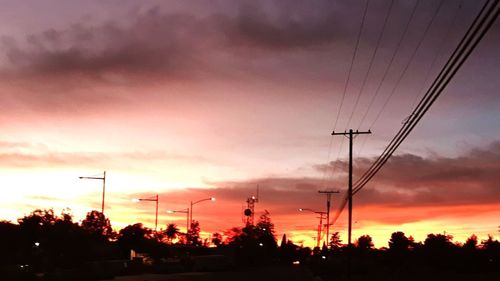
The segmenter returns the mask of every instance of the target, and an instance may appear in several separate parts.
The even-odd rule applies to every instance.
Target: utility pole
[[[330,221],[329,218],[331,203],[331,195],[334,193],[339,193],[339,191],[323,190],[325,191],[318,191],[318,193],[322,194],[326,194],[327,198],[327,202],[326,221],[326,239],[328,245]]]
[[[93,176],[89,177],[80,176],[79,179],[91,179],[102,180],[103,182],[102,202],[102,209],[101,213],[105,214],[104,213],[105,199],[105,191],[106,175],[106,171],[104,171],[102,177],[97,177]]]
[[[352,182],[353,168],[353,159],[352,155],[353,147],[353,136],[363,134],[371,134],[370,130],[362,132],[358,131],[359,130],[354,131],[351,129],[348,131],[340,132],[336,133],[334,130],[331,135],[341,135],[345,136],[349,138],[349,169],[348,192],[348,245],[350,249],[352,245],[352,196],[353,198],[352,190],[353,180]]]

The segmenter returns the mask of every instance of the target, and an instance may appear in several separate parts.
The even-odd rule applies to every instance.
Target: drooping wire
[[[382,28],[382,31],[380,32],[376,42],[376,46],[372,54],[370,59],[368,68],[366,72],[365,73],[362,83],[362,85],[359,91],[352,111],[347,123],[347,128],[349,128],[350,123],[357,108],[359,101],[361,97],[364,92],[368,76],[371,71],[373,64],[375,56],[376,57],[380,44],[382,38],[385,33],[388,20],[393,8],[394,0],[391,0],[390,6],[384,20]]]
[[[381,87],[384,83],[390,69],[399,50],[404,38],[405,38],[407,33],[409,29],[410,24],[412,21],[414,17],[417,7],[419,4],[420,0],[417,0],[414,6],[413,6],[411,14],[407,22],[406,22],[404,30],[396,46],[395,50],[392,55],[390,60],[385,69],[380,82],[378,85],[374,95],[372,97],[370,101],[367,109],[363,115],[359,124],[357,127],[360,128],[364,122],[374,102],[380,91]]]
[[[428,83],[431,77],[432,71],[439,57],[443,50],[445,43],[449,40],[451,33],[452,35],[451,29],[455,26],[458,14],[461,9],[463,0],[460,0],[457,5],[449,25],[445,29],[445,36],[443,36],[438,48],[433,57],[431,64],[423,81],[420,88],[417,92],[417,94],[410,107],[410,108],[414,108],[418,100],[422,95],[425,91],[425,87]]]
[[[397,53],[398,53],[400,46],[408,31],[411,22],[414,17],[416,10],[420,0],[416,0],[413,7],[409,18],[405,25],[404,30],[398,41],[397,45],[387,66],[385,69],[384,73],[375,93],[370,101],[369,105],[358,126],[358,129],[362,125],[378,93],[388,73],[388,71],[392,65]],[[335,223],[338,218],[342,212],[346,205],[348,200],[348,196],[346,192],[337,211],[331,224]],[[332,173],[335,172],[335,165]],[[345,140],[342,138],[342,142]],[[339,161],[335,161],[336,164]],[[340,150],[339,153],[340,156]]]
[[[333,128],[335,131],[340,115],[341,111],[345,98],[347,91],[348,86],[350,81],[353,67],[357,55],[362,32],[365,22],[367,12],[370,0],[366,0],[365,8],[364,11],[360,28],[357,35],[357,39],[355,45],[353,56],[352,56],[348,72],[347,78],[345,83],[341,100]]]
[[[333,126],[334,130],[336,129],[345,99],[348,87],[351,77],[353,66],[358,52],[360,39],[365,23],[367,13],[370,0],[366,0],[360,28],[358,32],[353,54],[350,64],[349,68],[348,73],[344,87],[340,102],[336,117]],[[339,152],[334,162],[334,166],[332,170],[332,178],[335,173],[337,168],[337,163],[340,155],[340,151],[343,144],[343,139],[340,145]],[[331,154],[333,143],[333,135],[330,138],[330,143],[328,153],[328,162],[329,162]],[[326,173],[328,170],[328,166],[325,170],[325,173],[323,177],[323,185],[325,184],[326,178]]]
[[[428,90],[423,98],[412,113],[409,121],[405,123],[387,147],[382,154],[354,185],[353,194],[359,192],[368,182],[384,165],[421,119],[445,88],[471,53],[494,23],[499,13],[498,0],[488,0],[483,7],[453,53]]]
[[[411,115],[409,121],[405,123],[387,147],[382,154],[354,185],[353,194],[355,194],[361,190],[375,174],[379,171],[389,158],[409,134],[439,96],[453,77],[488,31],[496,20],[499,13],[498,0],[487,0],[482,8],[464,35],[446,63],[428,90]],[[341,205],[330,223],[334,225],[347,203],[347,196],[341,203]]]
[[[371,129],[376,122],[377,122],[381,115],[384,111],[387,105],[396,92],[396,90],[401,82],[407,71],[415,58],[415,57],[423,43],[425,38],[426,38],[429,31],[443,5],[444,1],[441,0],[438,6],[432,16],[431,20],[427,24],[425,28],[424,32],[417,45],[414,49],[408,61],[403,70],[400,74],[390,93],[384,102],[384,103],[376,116],[369,127]]]

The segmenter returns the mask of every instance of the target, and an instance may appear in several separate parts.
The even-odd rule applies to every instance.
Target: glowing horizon
[[[184,228],[185,215],[165,213],[168,209],[185,209],[191,200],[213,196],[218,200],[209,206],[196,204],[194,219],[199,220],[204,235],[242,225],[243,209],[259,184],[261,194],[256,217],[267,209],[275,226],[278,241],[284,233],[294,242],[314,247],[318,221],[313,214],[298,213],[298,207],[325,211],[325,199],[316,192],[327,188],[342,191],[333,197],[332,216],[336,212],[347,187],[347,141],[329,134],[351,128],[374,132],[355,139],[355,179],[364,172],[395,135],[459,41],[481,6],[475,1],[445,2],[427,35],[423,28],[439,5],[432,2],[420,3],[401,46],[397,43],[411,11],[405,3],[396,3],[379,48],[377,41],[390,1],[375,1],[369,5],[367,23],[361,34],[358,55],[352,58],[365,2],[319,1],[307,6],[300,1],[230,1],[183,3],[125,0],[119,6],[94,0],[78,3],[29,1],[29,5],[6,3],[0,12],[0,128],[0,184],[5,192],[0,198],[0,220],[14,220],[37,209],[72,209],[76,222],[92,209],[101,210],[102,182],[77,178],[107,172],[105,213],[116,229],[141,221],[150,228],[154,224],[153,204],[132,204],[129,199],[160,194],[159,229],[171,221]],[[449,233],[461,242],[474,233],[482,240],[489,234],[498,236],[499,195],[497,184],[500,180],[500,131],[492,129],[500,127],[499,62],[500,23],[496,23],[457,73],[438,100],[383,169],[354,199],[354,239],[365,234],[371,235],[377,247],[385,247],[391,233],[400,230],[420,241],[429,233]],[[346,243],[346,211],[329,232],[340,231]],[[410,57],[421,38],[425,39],[411,61]]]

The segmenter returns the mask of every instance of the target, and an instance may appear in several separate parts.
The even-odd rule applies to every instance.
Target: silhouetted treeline
[[[491,237],[480,242],[474,234],[463,244],[453,243],[453,236],[442,234],[429,234],[423,242],[418,242],[401,232],[394,232],[389,239],[387,248],[375,249],[371,237],[367,235],[360,236],[351,249],[342,243],[338,232],[332,233],[328,245],[312,249],[294,244],[283,235],[279,247],[269,213],[263,214],[256,224],[230,228],[222,234],[214,233],[210,239],[200,239],[200,224],[195,220],[187,233],[181,233],[175,224],[168,224],[164,230],[154,231],[138,223],[126,226],[118,232],[114,232],[109,221],[101,212],[92,211],[78,224],[68,212],[56,216],[52,210],[36,210],[30,214],[18,219],[17,223],[0,221],[0,280],[93,280],[99,278],[109,278],[118,273],[129,274],[152,270],[156,272],[174,272],[194,270],[221,270],[231,268],[278,264],[308,266],[315,275],[321,276],[325,280],[345,280],[350,274],[359,280],[369,276],[371,280],[418,280],[424,277],[455,274],[465,275],[500,273],[500,242]],[[141,261],[130,260],[131,251],[147,255]],[[143,262],[151,265],[147,269]],[[41,273],[39,278],[33,273]],[[117,265],[120,269],[111,269]]]

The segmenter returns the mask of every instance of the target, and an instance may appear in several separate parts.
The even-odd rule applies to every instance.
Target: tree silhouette
[[[478,239],[476,235],[474,234],[472,234],[466,241],[463,245],[462,248],[463,248],[467,250],[475,250],[477,246],[478,242]]]
[[[211,241],[214,245],[218,247],[219,246],[222,244],[223,238],[221,234],[217,232],[216,232],[212,234],[212,241]]]
[[[104,214],[96,210],[92,210],[92,211],[87,213],[86,218],[82,221],[81,226],[86,232],[95,237],[101,237],[105,239],[109,239],[114,237],[114,233],[112,229],[111,224],[108,218],[106,218]]]
[[[153,231],[150,229],[143,226],[142,223],[137,223],[132,225],[129,225],[119,231],[117,242],[120,248],[122,249],[123,253],[127,254],[131,249],[142,252],[146,250],[148,242],[152,235]]]
[[[489,251],[493,251],[500,252],[500,243],[498,240],[494,240],[493,237],[494,236],[488,235],[488,239],[482,241],[481,246],[482,248]]]
[[[200,229],[199,222],[197,221],[193,221],[191,224],[191,226],[186,235],[186,239],[188,244],[191,245],[196,246],[200,246],[203,244],[202,243],[200,239]]]
[[[454,247],[454,244],[451,242],[453,238],[454,237],[450,235],[438,234],[428,234],[427,237],[424,242],[424,246],[427,250],[438,251],[445,251],[450,249]]]
[[[274,250],[277,249],[277,243],[274,230],[274,225],[271,221],[269,214],[270,213],[266,210],[264,214],[260,216],[259,222],[257,224],[255,229],[258,243],[262,243],[263,247],[274,249]]]
[[[368,251],[373,248],[374,244],[373,243],[371,236],[367,235],[363,235],[358,238],[356,242],[356,246],[359,250],[364,251]]]
[[[165,229],[165,234],[170,244],[176,238],[179,233],[179,230],[176,225],[177,224],[171,223],[169,225],[168,223],[166,230]]]
[[[19,262],[18,258],[20,253],[19,252],[19,245],[21,242],[19,225],[14,224],[8,221],[0,221],[0,232],[1,236],[0,243],[0,249],[5,253],[10,253],[6,254],[0,255],[0,264],[14,264]]]
[[[332,233],[330,238],[329,245],[330,249],[335,250],[337,250],[341,248],[343,244],[342,243],[342,239],[341,241],[339,232],[336,232]]]
[[[391,234],[391,237],[388,243],[389,244],[389,248],[392,252],[397,253],[403,253],[408,251],[411,244],[411,242],[409,238],[407,238],[403,232],[398,231]]]

